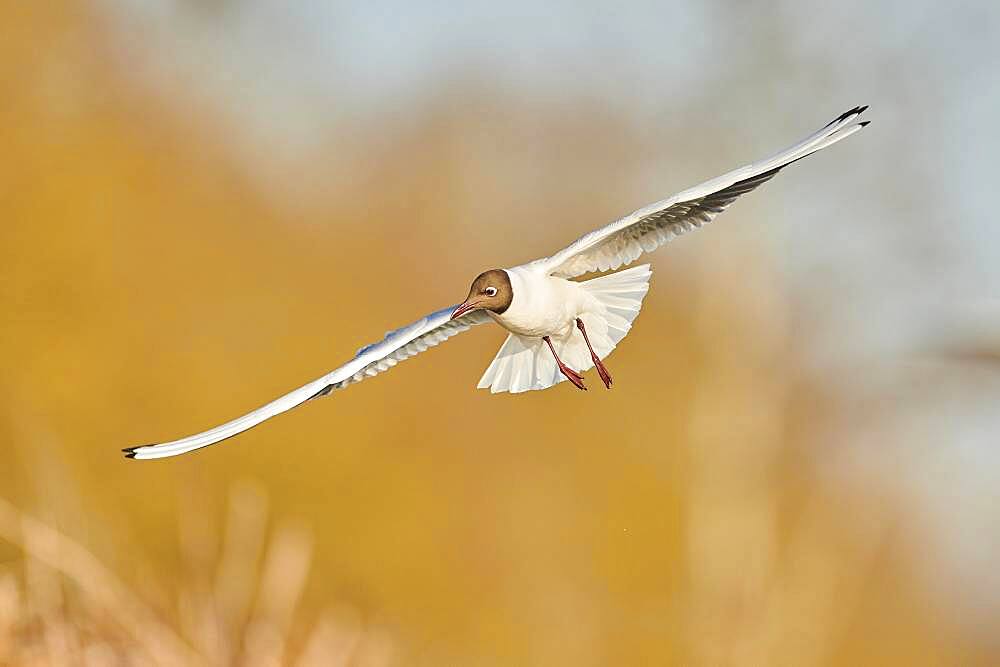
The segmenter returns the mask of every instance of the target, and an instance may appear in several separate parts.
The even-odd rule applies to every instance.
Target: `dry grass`
[[[268,539],[265,497],[251,487],[240,485],[231,494],[221,550],[206,570],[204,561],[208,543],[192,536],[181,541],[189,569],[207,572],[207,576],[192,576],[174,596],[175,609],[163,609],[136,589],[156,590],[157,581],[133,588],[83,546],[70,537],[0,499],[0,539],[15,545],[24,557],[0,570],[0,665],[248,665],[365,665],[375,667],[392,663],[393,641],[383,629],[365,625],[356,611],[344,605],[325,610],[312,623],[298,603],[309,572],[312,549],[309,531],[286,523],[276,525]],[[182,530],[182,536],[196,531]]]

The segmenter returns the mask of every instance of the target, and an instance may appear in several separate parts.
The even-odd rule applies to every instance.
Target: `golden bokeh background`
[[[900,420],[928,405],[925,391],[995,393],[997,386],[983,360],[971,389],[949,364],[914,367],[896,359],[899,375],[875,389],[863,361],[849,373],[855,383],[829,382],[810,363],[810,339],[828,336],[787,262],[802,236],[822,234],[822,219],[867,227],[873,199],[900,217],[879,220],[891,230],[907,222],[919,183],[867,179],[900,145],[913,90],[887,80],[898,51],[856,92],[877,97],[842,99],[834,52],[803,64],[765,39],[797,15],[753,25],[761,54],[696,93],[663,86],[672,114],[651,125],[632,120],[593,92],[536,97],[493,82],[471,65],[442,74],[430,91],[374,114],[338,120],[293,158],[246,138],[196,81],[150,68],[142,35],[112,21],[108,3],[8,3],[0,43],[0,368],[0,664],[813,665],[968,665],[1000,662],[986,594],[942,570],[928,576],[925,558],[945,536],[922,530],[918,510],[890,487]],[[615,390],[574,391],[567,385],[529,395],[496,397],[472,388],[504,337],[496,327],[480,327],[373,380],[287,414],[218,447],[164,462],[126,462],[120,447],[186,435],[231,418],[335,367],[384,331],[459,300],[478,271],[542,256],[602,222],[786,144],[846,107],[869,101],[876,115],[868,131],[803,164],[733,207],[718,222],[654,255],[652,289],[634,331],[609,360]],[[839,455],[861,451],[877,462],[859,472]],[[859,268],[818,266],[818,284]],[[791,86],[806,80],[814,97],[797,106]],[[197,12],[240,12],[239,3],[210,3]],[[833,207],[813,219],[794,220],[796,212]],[[739,104],[770,102],[748,117]],[[784,68],[792,82],[759,71]],[[754,97],[755,71],[768,96]]]

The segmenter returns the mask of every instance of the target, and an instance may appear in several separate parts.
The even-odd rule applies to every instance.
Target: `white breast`
[[[501,315],[490,313],[499,324],[508,330],[519,335],[533,337],[551,336],[561,338],[570,332],[576,318],[585,311],[593,298],[576,282],[549,276],[526,267],[518,267],[506,270],[511,282],[513,297],[510,307]]]

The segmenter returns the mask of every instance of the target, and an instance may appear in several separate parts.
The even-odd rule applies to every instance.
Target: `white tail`
[[[579,283],[594,298],[595,308],[580,315],[594,349],[600,359],[606,358],[626,335],[641,308],[642,301],[649,288],[650,266],[646,264]],[[478,383],[478,388],[489,388],[493,394],[508,391],[512,393],[545,389],[565,380],[557,367],[550,351],[543,340],[510,334]],[[570,367],[582,373],[594,366],[582,335],[572,326],[568,334],[561,338],[553,337],[552,342],[561,359]]]

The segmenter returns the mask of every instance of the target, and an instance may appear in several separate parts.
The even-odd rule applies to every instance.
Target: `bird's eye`
[[[491,287],[487,287],[484,291],[485,293],[488,297],[492,297],[497,294],[497,290],[495,287],[489,286]]]

